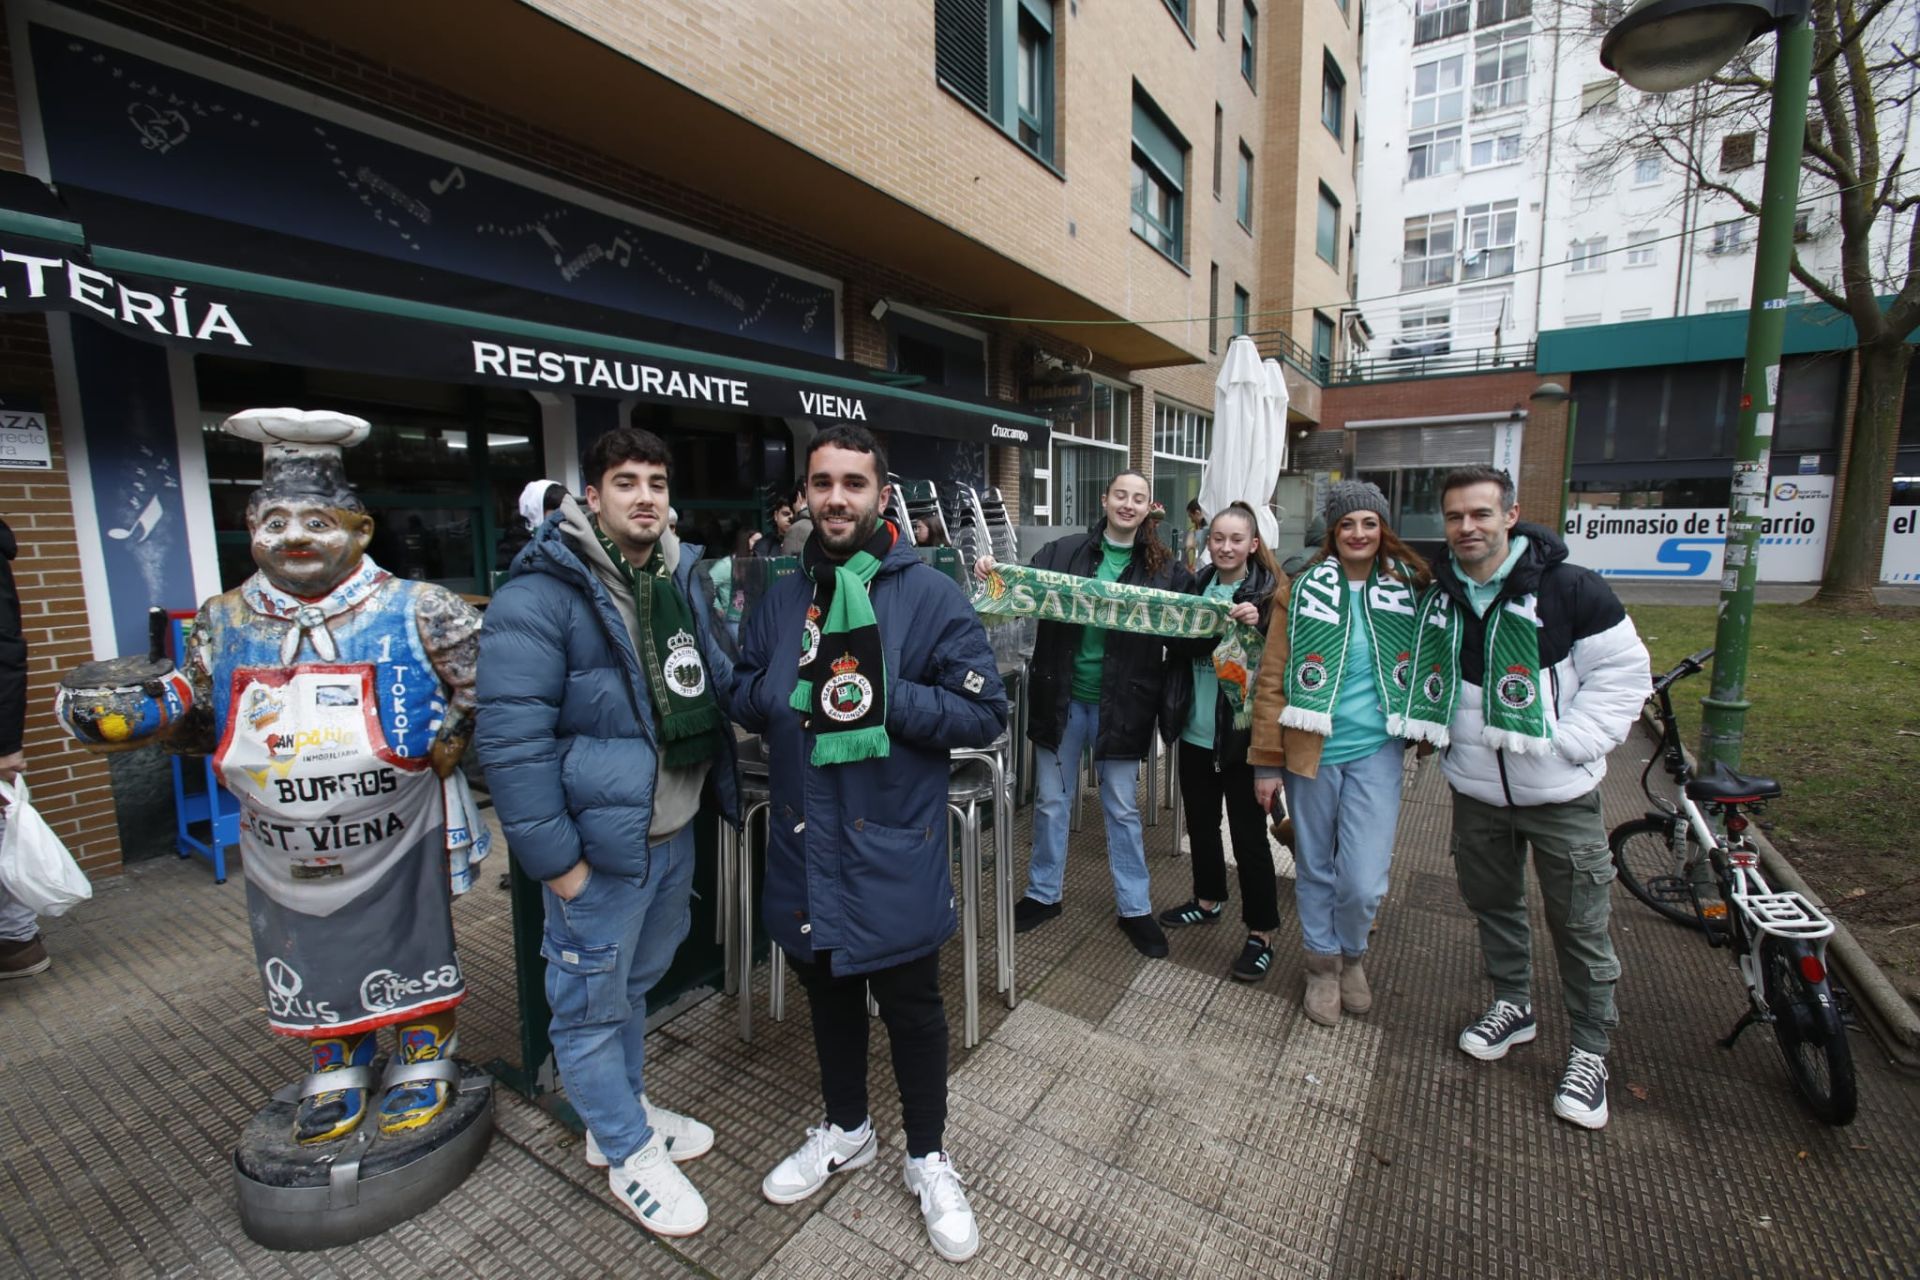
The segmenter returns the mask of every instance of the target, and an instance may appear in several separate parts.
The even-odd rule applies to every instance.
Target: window
[[[1410,134],[1408,145],[1408,180],[1459,172],[1462,129],[1456,125]]]
[[[1604,272],[1605,264],[1606,237],[1601,236],[1572,242],[1569,254],[1570,272],[1577,274]]]
[[[1238,149],[1239,156],[1237,198],[1237,217],[1241,227],[1251,230],[1253,211],[1253,154],[1245,143],[1241,142]]]
[[[1525,105],[1530,28],[1523,24],[1497,31],[1483,32],[1475,37],[1474,85],[1472,107],[1476,114]]]
[[[1813,232],[1811,223],[1812,213],[1811,209],[1801,209],[1796,212],[1793,228],[1793,240],[1797,243],[1805,242],[1813,239]]]
[[[1152,497],[1169,513],[1161,534],[1177,553],[1188,526],[1185,511],[1186,504],[1197,497],[1212,448],[1213,416],[1157,396],[1154,400]]]
[[[1617,105],[1620,81],[1610,78],[1585,84],[1583,88],[1580,114],[1583,116],[1613,111]]]
[[[1483,28],[1530,17],[1532,0],[1477,0],[1476,26]]]
[[[1512,292],[1511,283],[1494,287],[1475,289],[1463,289],[1459,297],[1453,335],[1457,345],[1472,347],[1497,345],[1504,330],[1510,327]]]
[[[1463,81],[1465,61],[1464,56],[1456,55],[1416,65],[1414,73],[1410,123],[1414,131],[1460,121],[1463,115],[1464,99]]]
[[[1208,348],[1210,353],[1218,353],[1219,287],[1220,279],[1218,263],[1211,263],[1209,271],[1208,322]]]
[[[1250,310],[1250,296],[1246,290],[1236,285],[1233,292],[1233,336],[1245,335],[1249,330]]]
[[[1603,154],[1581,161],[1576,172],[1576,186],[1587,191],[1594,191],[1606,185],[1610,177],[1612,169],[1612,162],[1609,156]]]
[[[1739,307],[1739,300],[1736,298],[1708,299],[1704,309],[1706,313],[1711,314],[1728,313],[1736,311]]]
[[[1051,0],[935,0],[936,75],[941,84],[994,121],[1021,145],[1049,164],[1053,160],[1054,142],[1053,6]]]
[[[1069,527],[1089,525],[1100,510],[1100,498],[1114,473],[1127,465],[1132,399],[1131,388],[1094,378],[1089,414],[1067,419],[1065,432],[1056,427],[1051,446],[1051,478],[1058,508],[1054,514],[1056,524]]]
[[[1651,319],[1652,313],[1651,308],[1637,308],[1622,311],[1620,318],[1622,322],[1633,322]]]
[[[1720,156],[1720,171],[1733,172],[1752,167],[1755,162],[1755,133],[1748,131],[1726,135],[1722,140]]]
[[[1477,169],[1516,163],[1520,157],[1521,134],[1518,129],[1492,134],[1480,135],[1473,139],[1470,150],[1469,167]]]
[[[1626,0],[1595,0],[1590,6],[1590,32],[1605,33],[1624,16]]]
[[[1223,147],[1223,108],[1217,102],[1214,114],[1214,126],[1212,164],[1212,191],[1216,199],[1220,197],[1222,189]]]
[[[1324,381],[1329,377],[1334,356],[1336,330],[1332,319],[1317,311],[1313,313],[1312,346],[1313,364],[1316,375]]]
[[[1183,30],[1190,30],[1189,0],[1163,0],[1167,7]]]
[[[1661,157],[1656,154],[1638,156],[1635,161],[1633,182],[1637,187],[1660,182],[1662,168]]]
[[[1659,234],[1655,231],[1649,230],[1630,233],[1625,265],[1629,268],[1653,266],[1657,264]]]
[[[1451,311],[1446,304],[1406,308],[1401,311],[1399,332],[1389,350],[1389,358],[1395,359],[1446,354],[1451,348],[1450,333]]]
[[[1243,15],[1241,41],[1241,73],[1249,85],[1257,88],[1256,71],[1258,16],[1255,5],[1249,0],[1243,0]]]
[[[1316,241],[1316,254],[1331,265],[1338,266],[1338,256],[1340,204],[1336,197],[1322,184],[1319,189]]]
[[[1415,0],[1416,22],[1414,44],[1419,45],[1467,32],[1470,13],[1469,0]]]
[[[1746,223],[1743,218],[1716,223],[1713,228],[1713,236],[1708,252],[1716,255],[1740,252],[1746,245],[1745,234]]]
[[[1510,274],[1514,266],[1514,247],[1517,228],[1517,200],[1470,206],[1464,210],[1463,279],[1474,280]]]
[[[1406,219],[1404,226],[1402,269],[1402,288],[1409,290],[1453,282],[1456,251],[1456,222],[1453,213],[1449,212]]]
[[[1344,147],[1344,104],[1346,80],[1330,51],[1323,51],[1323,78],[1321,108],[1321,119],[1323,124]]]
[[[1568,315],[1565,319],[1565,327],[1574,328],[1598,326],[1602,320],[1600,313],[1584,313],[1575,315]]]
[[[1188,148],[1185,142],[1136,83],[1134,88],[1131,210],[1133,231],[1175,262],[1183,262],[1183,190]]]

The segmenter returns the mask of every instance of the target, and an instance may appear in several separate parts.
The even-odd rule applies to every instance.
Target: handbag
[[[0,781],[0,798],[5,801],[5,831],[0,840],[0,887],[40,916],[58,916],[93,896],[90,882],[59,838],[30,803],[25,777],[21,774],[11,786]]]

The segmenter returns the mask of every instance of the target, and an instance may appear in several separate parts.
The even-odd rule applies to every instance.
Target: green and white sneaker
[[[696,1234],[708,1223],[708,1210],[704,1199],[668,1156],[662,1136],[656,1132],[646,1145],[618,1165],[609,1166],[609,1185],[616,1198],[630,1210],[648,1230],[660,1236],[681,1237]]]
[[[711,1150],[715,1140],[714,1131],[703,1122],[652,1104],[643,1093],[638,1100],[646,1110],[650,1126],[662,1138],[670,1159],[676,1163],[683,1163],[695,1159]],[[585,1156],[588,1165],[597,1168],[609,1166],[609,1160],[590,1129],[586,1131]]]

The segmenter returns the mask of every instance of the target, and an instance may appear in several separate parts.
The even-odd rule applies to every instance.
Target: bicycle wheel
[[[1771,936],[1762,943],[1762,972],[1766,1002],[1774,1015],[1772,1026],[1796,1090],[1818,1119],[1835,1126],[1847,1125],[1855,1116],[1857,1108],[1856,1078],[1846,1028],[1819,1000],[1820,992],[1801,972],[1798,961],[1803,948]],[[1830,1020],[1834,1029],[1823,1037],[1820,1028]]]
[[[1618,878],[1634,897],[1667,919],[1692,927],[1700,923],[1682,875],[1686,867],[1676,864],[1667,821],[1645,816],[1615,828],[1608,839]],[[1685,847],[1689,865],[1703,855],[1690,833]],[[1723,912],[1724,906],[1718,903],[1717,890],[1702,895],[1711,901],[1703,902],[1711,914],[1716,905]],[[1724,929],[1724,924],[1709,917],[1708,925]]]

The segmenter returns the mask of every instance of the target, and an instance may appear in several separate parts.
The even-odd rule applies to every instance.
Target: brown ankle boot
[[[1337,1024],[1341,1011],[1340,976],[1342,959],[1340,955],[1322,955],[1306,953],[1306,984],[1304,1007],[1307,1017],[1319,1025],[1332,1026]]]
[[[1339,981],[1340,1004],[1347,1013],[1364,1014],[1370,1010],[1373,999],[1361,958],[1343,960]]]

